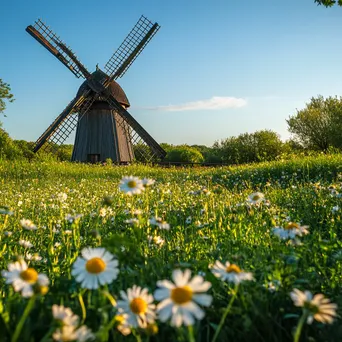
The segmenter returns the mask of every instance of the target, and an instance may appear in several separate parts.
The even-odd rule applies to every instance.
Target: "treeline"
[[[211,163],[240,164],[275,160],[281,158],[285,158],[290,155],[301,153],[310,154],[314,152],[340,152],[342,148],[342,97],[327,97],[319,96],[310,100],[303,109],[299,110],[287,119],[288,129],[293,138],[283,143],[278,134],[271,130],[260,130],[253,133],[245,133],[216,142],[210,147],[203,145],[172,145],[164,143],[160,145],[166,150],[167,154],[165,161],[172,162]],[[66,161],[71,159],[73,145],[61,145],[55,155],[40,151],[36,155],[33,151],[34,143],[21,140],[12,140],[0,126],[0,159],[12,159],[25,158],[30,160],[35,159],[55,159]],[[137,152],[140,146],[135,146]]]

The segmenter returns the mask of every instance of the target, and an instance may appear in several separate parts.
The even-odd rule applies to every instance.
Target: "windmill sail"
[[[105,69],[107,73],[112,79],[116,79],[123,76],[127,70],[141,52],[157,32],[160,27],[158,23],[154,23],[149,20],[145,17],[141,16],[139,20],[125,39],[116,51],[109,60],[105,66]]]
[[[84,115],[89,109],[95,100],[97,95],[88,95],[92,92],[88,90],[85,94],[75,97],[68,105],[64,110],[54,121],[47,129],[39,138],[35,143],[34,152],[36,152],[41,149],[50,152],[54,152],[58,149],[59,145],[63,144],[70,135],[77,125],[79,114]]]
[[[46,25],[39,19],[38,19],[33,26],[31,25],[26,28],[26,31],[33,37],[49,51],[67,67],[77,78],[81,77],[85,78],[89,78],[90,74],[80,61],[78,59],[71,49],[63,43],[59,37]]]
[[[106,89],[104,92],[107,96],[107,101],[111,108],[116,111],[119,116],[120,116],[121,120],[118,120],[118,124],[120,124],[122,128],[129,131],[130,140],[132,145],[133,145],[135,157],[140,161],[149,162],[158,159],[163,159],[167,153],[164,150],[152,137],[133,117],[128,111],[126,111]]]

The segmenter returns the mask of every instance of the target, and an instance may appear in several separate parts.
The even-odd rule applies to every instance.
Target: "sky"
[[[0,7],[0,78],[10,84],[16,101],[7,105],[5,118],[1,118],[3,126],[12,138],[35,141],[75,96],[82,80],[77,78],[61,63],[27,33],[24,29],[40,17],[74,51],[89,71],[94,71],[97,62],[102,69],[142,14],[162,27],[122,78],[118,79],[131,104],[129,111],[142,126],[159,142],[174,144],[202,144],[211,146],[214,142],[244,133],[267,129],[277,132],[283,141],[290,137],[285,120],[299,109],[303,109],[313,96],[340,96],[342,92],[342,7],[328,8],[315,5],[314,0],[175,0],[171,1],[151,0],[127,0],[123,1],[107,0],[57,0],[13,0],[3,2]]]

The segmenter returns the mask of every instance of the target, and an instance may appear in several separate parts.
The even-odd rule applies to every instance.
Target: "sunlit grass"
[[[52,315],[52,305],[57,304],[70,308],[79,318],[79,324],[86,325],[93,333],[98,341],[114,340],[173,341],[292,341],[302,313],[301,309],[294,306],[289,293],[295,288],[323,294],[339,307],[337,312],[341,315],[342,244],[341,213],[342,204],[340,176],[342,172],[342,157],[335,155],[226,168],[160,168],[140,165],[134,166],[108,166],[60,163],[0,162],[0,205],[7,206],[0,211],[0,270],[6,270],[13,261],[24,259],[30,267],[48,276],[50,284],[48,293],[34,295],[34,301],[26,299],[1,277],[0,328],[0,341],[12,341],[25,309],[32,303],[17,340],[21,341],[40,340],[51,341],[57,328]],[[117,328],[120,324],[116,303],[120,298],[120,293],[135,285],[145,288],[152,294],[156,291],[158,280],[170,279],[175,269],[190,270],[212,284],[207,293],[213,299],[209,307],[202,307],[204,318],[196,321],[191,328],[171,326],[170,321],[162,322],[157,318],[155,327],[133,329],[131,334],[124,336]],[[84,247],[103,247],[115,256],[119,263],[119,274],[115,280],[94,290],[83,289],[71,273],[73,266]],[[336,318],[332,324],[315,323],[303,326],[302,339],[336,341],[341,334],[341,318]],[[252,274],[254,281],[243,281],[238,287],[215,276],[210,270],[217,260],[223,263],[227,261]],[[129,196],[119,189],[121,178],[131,176],[154,179],[155,183],[140,194]],[[273,231],[274,227],[284,227],[290,222],[309,226],[307,235],[298,236],[296,240],[278,238]],[[257,192],[263,193],[265,197],[261,204],[252,204],[249,195]],[[21,223],[23,219],[31,220],[38,230],[25,229]]]

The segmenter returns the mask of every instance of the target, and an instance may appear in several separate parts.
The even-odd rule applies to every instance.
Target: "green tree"
[[[4,112],[6,108],[6,104],[5,100],[8,100],[9,102],[13,102],[14,100],[13,94],[11,93],[11,89],[9,84],[5,83],[1,78],[0,80],[0,114]]]
[[[225,163],[232,164],[239,164],[273,160],[283,152],[283,144],[278,134],[270,130],[262,130],[252,133],[247,133],[241,134],[237,137],[231,137],[213,145],[213,149],[216,153],[214,154],[221,156],[221,160]]]
[[[175,146],[169,149],[165,158],[165,161],[174,162],[185,162],[196,163],[200,163],[204,161],[204,158],[200,151],[199,151],[195,148],[185,145],[181,145],[179,146]]]
[[[297,111],[295,115],[289,117],[287,121],[289,132],[294,135],[294,139],[306,148],[313,149],[317,149],[325,152],[330,146],[342,148],[342,138],[340,133],[342,128],[342,98],[332,97],[325,98],[320,95],[316,98],[311,98],[310,102],[306,104],[305,108]]]
[[[337,5],[342,6],[342,0],[315,0],[315,4],[316,3],[319,5],[324,5],[326,7],[330,7],[336,4],[339,4]]]
[[[6,131],[2,128],[2,124],[0,122],[0,159],[7,159],[12,160],[20,158],[24,155],[23,154],[19,147],[15,144]]]

